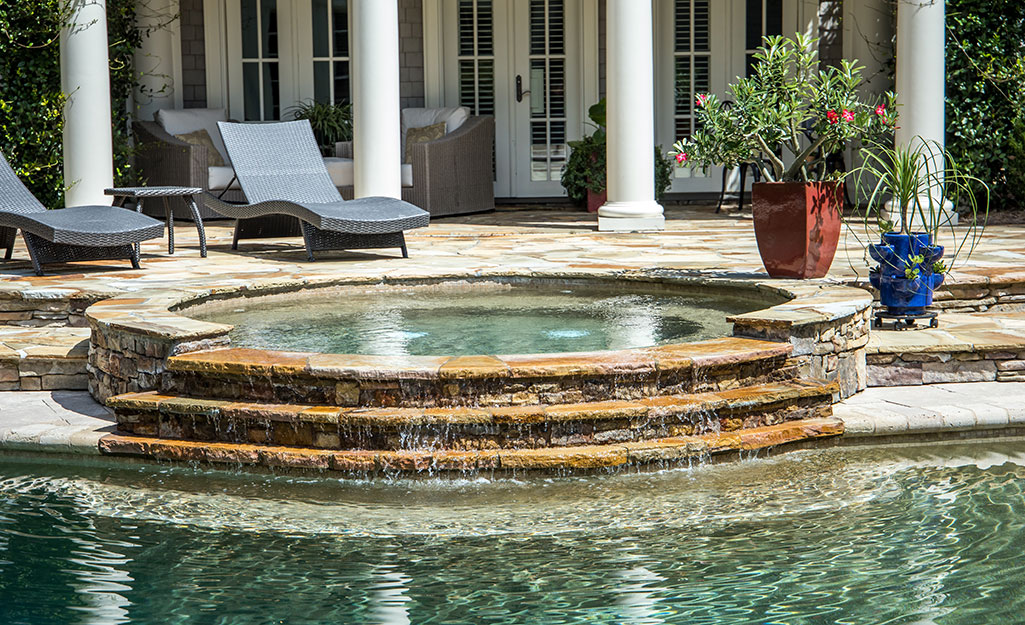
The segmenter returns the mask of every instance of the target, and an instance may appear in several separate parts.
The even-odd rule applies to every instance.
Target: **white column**
[[[354,197],[382,196],[401,198],[401,160],[399,66],[398,41],[399,37],[397,0],[355,0],[352,4],[353,52],[352,59],[353,79]]]
[[[181,108],[183,99],[180,84],[181,62],[180,23],[179,0],[136,0],[136,23],[143,36],[140,47],[135,50],[134,59],[137,84],[135,92],[135,115],[137,119],[152,120],[156,110]]]
[[[64,167],[67,206],[95,204],[110,205],[112,198],[103,194],[105,188],[113,186],[113,154],[107,30],[105,0],[69,0],[69,22],[61,31],[60,46],[62,91],[67,97],[63,135]]]
[[[599,231],[648,231],[664,229],[663,207],[654,200],[654,93],[652,4],[650,0],[607,0],[607,203],[598,210]]]
[[[895,133],[896,146],[907,146],[920,140],[935,142],[941,147],[945,145],[945,3],[941,0],[901,0],[897,5],[896,89],[900,106],[898,127]],[[957,224],[957,215],[950,206],[944,206],[943,222],[950,221]],[[931,166],[940,169],[943,164],[938,162]]]

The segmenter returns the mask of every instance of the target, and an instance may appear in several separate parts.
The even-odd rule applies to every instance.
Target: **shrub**
[[[947,0],[947,148],[971,173],[989,184],[994,194],[994,208],[1021,206],[1025,201],[1025,159],[1013,154],[1021,147],[1023,112],[1025,105],[1025,16],[1019,0]]]

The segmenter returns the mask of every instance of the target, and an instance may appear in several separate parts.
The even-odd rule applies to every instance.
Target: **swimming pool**
[[[1025,441],[1011,441],[893,448],[841,448],[652,473],[566,478],[368,481],[268,476],[167,467],[54,465],[0,457],[0,623],[176,623],[469,623],[920,623],[1016,623],[1025,609],[1025,558]]]

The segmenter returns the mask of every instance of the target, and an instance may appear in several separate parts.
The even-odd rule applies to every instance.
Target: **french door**
[[[289,118],[289,109],[301,102],[313,100],[336,103],[350,101],[350,21],[349,0],[227,0],[225,7],[225,28],[228,65],[228,108],[232,118],[249,121],[263,121]]]
[[[597,54],[588,54],[580,32],[590,23],[596,36],[596,5],[584,0],[445,0],[443,7],[445,104],[467,106],[476,114],[496,116],[496,195],[500,197],[541,197],[564,196],[560,174],[568,156],[567,142],[582,136],[586,108],[597,99]]]

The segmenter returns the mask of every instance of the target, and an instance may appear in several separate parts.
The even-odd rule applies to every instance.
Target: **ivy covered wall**
[[[64,0],[0,1],[0,149],[21,178],[44,204],[50,207],[63,206],[63,188],[62,142],[64,97],[61,91],[59,46],[59,32],[68,19]],[[115,182],[121,184],[131,181],[129,141],[127,134],[128,102],[134,83],[133,52],[141,37],[134,24],[135,0],[107,0],[114,138]]]

